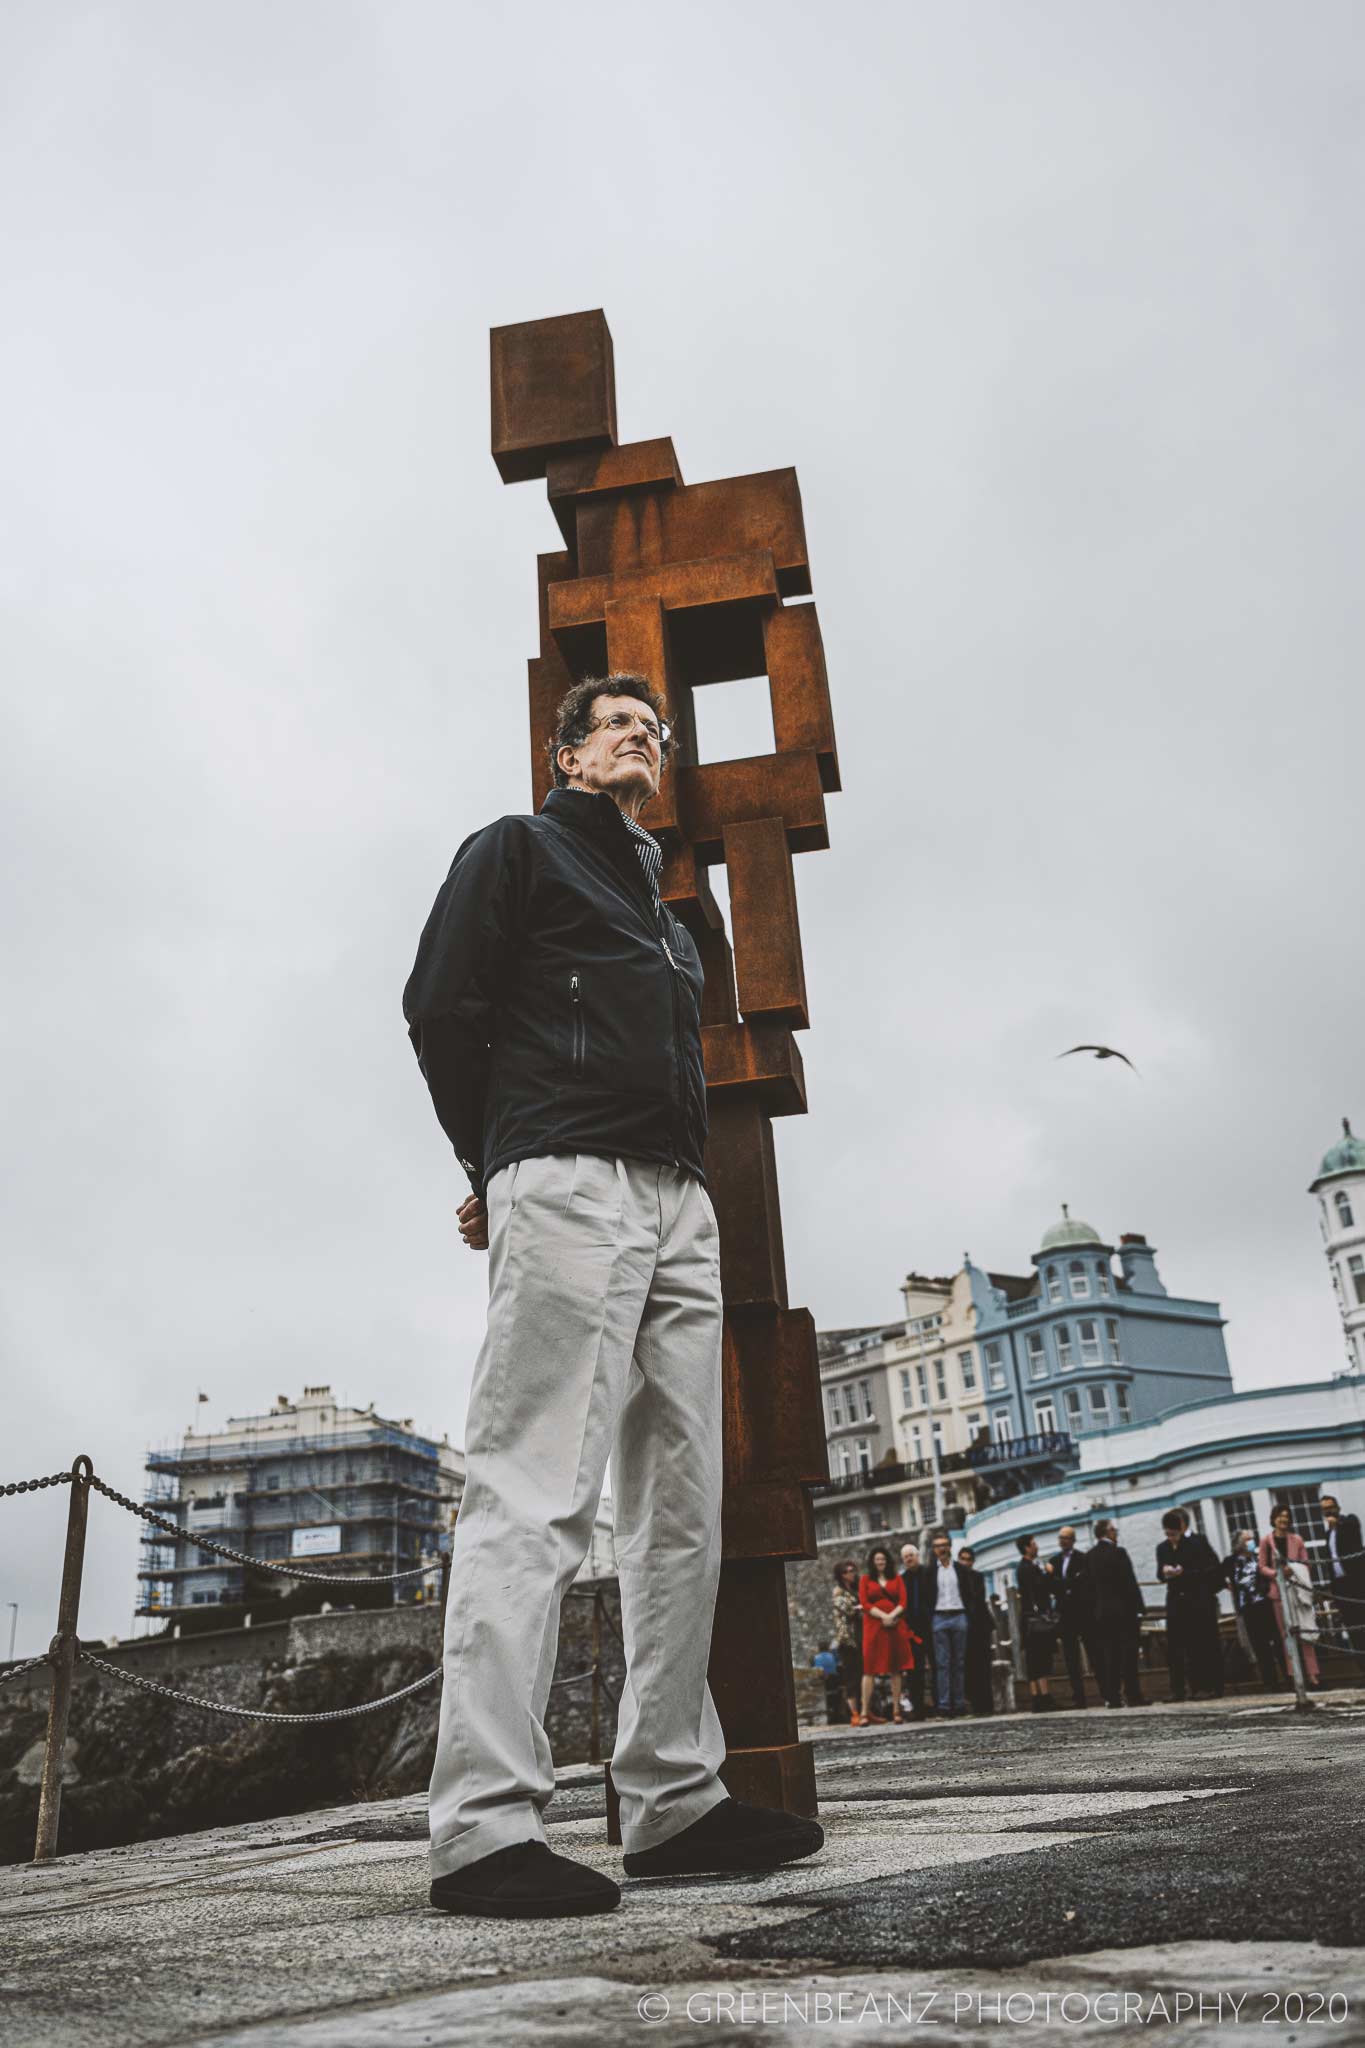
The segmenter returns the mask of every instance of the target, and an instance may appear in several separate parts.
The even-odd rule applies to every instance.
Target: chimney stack
[[[1125,1233],[1120,1236],[1119,1255],[1124,1279],[1130,1292],[1165,1297],[1168,1293],[1156,1269],[1155,1253],[1142,1233]]]

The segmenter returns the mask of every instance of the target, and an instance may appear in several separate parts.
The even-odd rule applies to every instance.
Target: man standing
[[[925,1700],[926,1678],[929,1667],[930,1624],[924,1610],[924,1598],[918,1548],[908,1541],[901,1548],[901,1577],[906,1589],[906,1623],[909,1629],[922,1639],[915,1653],[915,1663],[909,1674],[910,1718],[913,1722],[927,1718]]]
[[[1076,1549],[1076,1530],[1068,1525],[1058,1530],[1059,1549],[1048,1562],[1055,1580],[1054,1593],[1062,1648],[1075,1708],[1086,1707],[1082,1643],[1087,1612],[1086,1589],[1086,1556]]]
[[[932,1538],[933,1559],[922,1567],[923,1612],[930,1621],[933,1645],[936,1707],[940,1716],[964,1716],[967,1711],[965,1688],[965,1666],[968,1625],[968,1606],[973,1575],[963,1570],[953,1561],[951,1539],[945,1532]]]
[[[1172,1508],[1161,1517],[1166,1536],[1156,1550],[1156,1577],[1166,1585],[1166,1629],[1171,1701],[1184,1701],[1188,1687],[1191,1698],[1205,1693],[1222,1698],[1224,1685],[1218,1629],[1218,1597],[1222,1582],[1222,1565],[1205,1537],[1190,1531],[1184,1510]]]
[[[1232,1550],[1223,1561],[1223,1576],[1232,1596],[1239,1628],[1258,1666],[1264,1688],[1268,1691],[1284,1690],[1288,1683],[1285,1657],[1267,1582],[1260,1570],[1257,1540],[1253,1531],[1243,1530],[1234,1534]]]
[[[543,1722],[556,1659],[561,1601],[586,1551],[610,1453],[626,1670],[612,1762],[628,1876],[766,1869],[815,1852],[824,1839],[816,1822],[729,1799],[718,1775],[726,1745],[705,1677],[721,1557],[721,1302],[717,1219],[705,1186],[706,1092],[700,1030],[702,967],[693,939],[660,901],[661,847],[637,819],[658,788],[670,740],[663,704],[640,675],[579,682],[560,703],[552,745],[554,785],[537,816],[504,816],[463,842],[425,928],[403,1002],[411,1039],[438,1116],[473,1189],[456,1214],[467,1247],[491,1252],[488,1321],[469,1396],[466,1485],[452,1544],[440,1727],[430,1796],[432,1904],[452,1912],[532,1917],[611,1910],[621,1897],[614,1882],[548,1848],[543,1813],[554,1792],[554,1765]]]
[[[1365,1671],[1365,1549],[1363,1545],[1360,1518],[1352,1513],[1342,1514],[1338,1499],[1330,1493],[1320,1495],[1320,1506],[1327,1532],[1328,1589],[1333,1599],[1343,1633],[1361,1668]]]
[[[964,1687],[970,1709],[974,1716],[988,1716],[994,1713],[993,1665],[995,1618],[987,1597],[985,1579],[975,1566],[974,1551],[963,1545],[958,1554],[957,1563],[970,1580],[967,1608],[968,1627],[964,1672]]]
[[[1129,1554],[1118,1543],[1114,1522],[1102,1519],[1094,1524],[1094,1546],[1086,1557],[1088,1617],[1098,1661],[1095,1674],[1107,1708],[1144,1705],[1139,1673],[1140,1632],[1144,1601]]]

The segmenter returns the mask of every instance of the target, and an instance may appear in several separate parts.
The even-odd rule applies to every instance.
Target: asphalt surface
[[[473,2048],[495,2038],[501,2047],[601,2048],[651,2035],[660,2048],[769,2039],[812,2045],[855,2032],[898,2048],[1002,2034],[998,2002],[1012,1997],[1029,2045],[1217,2030],[1218,2048],[1365,2043],[1365,1916],[1362,1912],[1365,1692],[1299,1718],[1278,1704],[1232,1703],[815,1734],[825,1848],[817,1857],[758,1877],[628,1882],[612,1915],[531,1925],[446,1917],[428,1908],[424,1800],[416,1797],[333,1809],[0,1870],[0,2032],[5,2048],[191,2048]],[[583,1767],[563,1774],[549,1813],[552,1846],[620,1878],[620,1853],[606,1845],[600,1772]],[[1121,2025],[1097,2000],[1138,2000]]]
[[[1204,1798],[1139,1805],[1117,1829],[1111,1814],[1071,1812],[1065,1855],[1040,1854],[1025,1874],[1013,1857],[971,1865],[926,1888],[921,1871],[803,1899],[797,1921],[719,1938],[716,1951],[731,1959],[931,1968],[1010,1965],[1119,1945],[1268,1938],[1343,1946],[1365,1946],[1365,1708],[1337,1708],[1299,1717],[1259,1713],[1240,1700],[1234,1708],[1176,1717],[1169,1708],[1060,1714],[1027,1723],[1012,1719],[944,1732],[942,1770],[880,1785],[880,1759],[829,1759],[819,1773],[823,1798],[908,1802],[974,1797],[993,1807],[1056,1794],[1077,1801],[1102,1792],[1207,1794]],[[1015,1834],[1048,1833],[1053,1822],[1024,1819]]]

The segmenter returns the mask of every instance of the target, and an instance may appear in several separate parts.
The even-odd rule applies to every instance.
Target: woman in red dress
[[[869,1555],[866,1572],[859,1581],[859,1602],[863,1612],[863,1656],[862,1711],[855,1724],[862,1726],[884,1719],[869,1712],[875,1677],[894,1673],[893,1694],[893,1721],[902,1723],[900,1675],[915,1668],[914,1646],[922,1640],[907,1627],[904,1618],[908,1594],[900,1577],[894,1572],[889,1551],[877,1546]]]

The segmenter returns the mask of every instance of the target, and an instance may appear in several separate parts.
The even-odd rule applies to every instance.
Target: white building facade
[[[464,1484],[464,1455],[444,1437],[438,1441],[416,1432],[412,1418],[396,1420],[337,1401],[329,1385],[314,1385],[295,1400],[280,1394],[273,1408],[259,1415],[230,1418],[219,1431],[186,1431],[180,1440],[148,1452],[145,1501],[180,1530],[176,1538],[150,1525],[144,1530],[138,1615],[173,1622],[191,1608],[242,1605],[251,1589],[251,1570],[198,1546],[205,1536],[251,1557],[281,1566],[296,1560],[302,1572],[339,1570],[359,1578],[402,1571],[397,1598],[431,1597],[439,1585],[439,1555],[447,1547]],[[269,1583],[286,1590],[296,1583],[280,1570]]]
[[[1348,1366],[1355,1372],[1365,1373],[1365,1142],[1353,1134],[1348,1120],[1343,1119],[1343,1137],[1327,1151],[1309,1191],[1316,1196],[1325,1251],[1342,1322]]]
[[[991,1503],[969,1518],[963,1537],[976,1551],[977,1563],[1001,1595],[1014,1579],[1020,1535],[1034,1535],[1046,1555],[1062,1525],[1075,1526],[1082,1549],[1090,1545],[1093,1522],[1102,1516],[1118,1523],[1118,1541],[1131,1555],[1149,1607],[1163,1598],[1154,1581],[1154,1562],[1164,1511],[1182,1507],[1222,1557],[1242,1528],[1265,1534],[1272,1505],[1286,1503],[1310,1548],[1323,1545],[1325,1531],[1317,1505],[1320,1491],[1336,1494],[1344,1510],[1365,1516],[1365,1378],[1354,1376],[1228,1395],[1176,1409],[1152,1421],[1079,1437],[1077,1469],[1065,1482]]]

